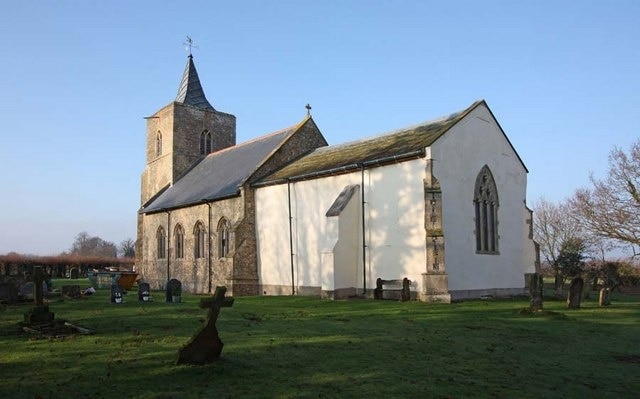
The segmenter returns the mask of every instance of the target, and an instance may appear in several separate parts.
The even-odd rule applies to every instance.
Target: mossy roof
[[[320,174],[324,171],[331,171],[350,166],[403,155],[422,150],[431,145],[439,138],[480,104],[485,104],[484,99],[475,102],[466,109],[432,121],[387,133],[382,135],[338,145],[323,147],[317,149],[262,180],[262,185],[285,179],[292,179],[311,174]]]

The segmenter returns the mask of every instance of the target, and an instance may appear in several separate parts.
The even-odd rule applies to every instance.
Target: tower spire
[[[189,52],[187,64],[185,68],[175,101],[179,103],[186,104],[200,108],[215,110],[207,100],[200,82],[191,51],[192,48],[198,48],[193,45],[193,40],[187,36],[187,42],[185,43],[188,47]]]

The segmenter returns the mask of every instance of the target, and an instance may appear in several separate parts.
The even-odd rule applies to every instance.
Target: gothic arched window
[[[211,153],[212,149],[212,136],[210,132],[206,130],[204,130],[200,135],[200,153],[201,155],[205,155]]]
[[[229,252],[230,246],[230,241],[229,237],[230,225],[228,221],[224,217],[219,220],[217,231],[218,233],[218,257],[221,258],[227,257]]]
[[[157,259],[165,259],[166,257],[166,236],[164,228],[160,226],[157,231],[156,237],[157,241],[157,249],[156,247],[157,255]]]
[[[498,209],[499,205],[497,189],[495,182],[489,167],[486,164],[481,170],[476,179],[474,194],[475,222],[476,248],[476,253],[494,254],[498,254]]]
[[[180,259],[184,257],[184,230],[180,224],[177,224],[174,230],[175,253],[175,257],[176,259]]]
[[[195,244],[194,249],[194,255],[196,259],[205,257],[205,250],[206,248],[205,243],[206,231],[202,222],[198,222],[195,226],[194,231]]]
[[[158,131],[156,135],[156,156],[160,156],[162,153],[162,135],[160,131]]]

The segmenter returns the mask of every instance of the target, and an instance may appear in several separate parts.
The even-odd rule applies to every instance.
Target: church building
[[[142,178],[135,268],[154,289],[162,289],[170,278],[181,280],[185,291],[211,294],[217,285],[225,285],[231,295],[313,295],[337,299],[355,296],[372,297],[377,279],[409,281],[411,298],[424,301],[445,301],[486,296],[507,296],[523,294],[526,274],[535,272],[535,249],[532,232],[532,215],[526,204],[527,169],[484,100],[477,101],[461,111],[418,125],[344,144],[329,146],[310,114],[291,127],[237,144],[235,116],[216,110],[206,98],[190,54],[175,100],[147,118],[146,165]]]

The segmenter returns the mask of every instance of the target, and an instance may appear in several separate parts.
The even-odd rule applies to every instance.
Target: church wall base
[[[267,296],[275,296],[292,295],[293,291],[291,285],[279,285],[263,284],[259,286],[259,294]],[[321,287],[309,286],[301,286],[295,288],[295,295],[306,296],[311,296],[322,297],[322,292]]]

